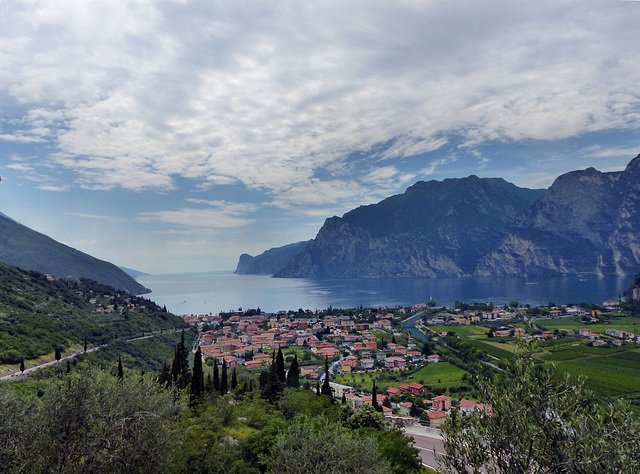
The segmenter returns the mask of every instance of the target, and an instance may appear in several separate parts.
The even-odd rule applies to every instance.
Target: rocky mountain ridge
[[[499,178],[479,178],[475,176],[459,179],[419,182],[408,188],[405,193],[390,197],[376,204],[357,208],[344,215],[327,219],[314,240],[288,262],[275,276],[280,277],[408,277],[525,276],[590,274],[627,276],[636,274],[640,266],[640,154],[623,171],[602,172],[592,168],[570,172],[559,176],[548,190],[534,190],[519,188]]]

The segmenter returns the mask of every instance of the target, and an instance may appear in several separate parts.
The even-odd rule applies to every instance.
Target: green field
[[[502,343],[490,341],[486,339],[481,340],[477,339],[471,339],[466,342],[486,352],[491,355],[500,359],[509,359],[512,357],[513,353],[517,346],[513,343]]]
[[[587,324],[578,317],[572,317],[570,318],[544,319],[535,321],[537,325],[547,328],[548,330],[563,329],[572,329],[576,331],[582,328],[588,328],[594,333],[604,334],[608,328],[630,332],[635,332],[640,329],[640,318],[626,317],[620,317],[612,319],[608,324]]]
[[[402,376],[397,373],[385,371],[361,373],[341,374],[334,377],[333,381],[337,383],[348,385],[352,385],[356,383],[363,388],[372,389],[374,379],[378,388],[397,387],[405,383],[411,383],[415,382],[436,387],[445,387],[463,384],[462,377],[467,372],[447,362],[439,362],[426,365],[414,373],[408,376]]]
[[[621,396],[635,394],[640,391],[640,352],[634,351],[629,351],[608,356],[595,356],[558,362],[557,366],[559,370],[575,376],[586,376],[585,386],[599,394],[607,396]]]
[[[484,336],[489,332],[489,329],[485,327],[476,325],[438,325],[428,327],[437,333],[446,332],[451,332],[455,333],[458,337],[469,338],[479,337]]]

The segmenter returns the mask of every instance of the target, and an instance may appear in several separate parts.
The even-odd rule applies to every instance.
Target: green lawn
[[[411,383],[416,382],[436,387],[445,387],[463,384],[462,377],[467,372],[447,362],[439,362],[426,365],[411,375],[406,377],[401,376],[396,372],[381,371],[375,372],[346,374],[336,375],[332,381],[347,385],[352,385],[355,381],[362,388],[372,389],[374,379],[378,388],[397,387],[405,383]]]

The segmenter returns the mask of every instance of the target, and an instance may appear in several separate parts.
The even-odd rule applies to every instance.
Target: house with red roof
[[[450,409],[451,407],[451,397],[445,395],[442,395],[432,398],[433,405],[433,409],[439,411],[445,411]]]
[[[441,428],[445,422],[447,417],[447,414],[441,411],[433,410],[426,413],[430,423],[430,427],[435,428]]]

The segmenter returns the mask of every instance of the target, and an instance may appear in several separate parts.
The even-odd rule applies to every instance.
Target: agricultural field
[[[634,349],[632,350],[620,351],[605,355],[587,355],[583,357],[570,359],[557,362],[557,366],[560,371],[568,373],[574,376],[586,376],[585,385],[586,387],[601,395],[614,397],[629,396],[636,396],[640,390],[640,350]]]
[[[397,387],[405,383],[411,383],[415,382],[436,387],[445,388],[451,386],[464,385],[463,378],[465,371],[447,362],[439,362],[430,364],[422,367],[412,374],[408,375],[402,374],[398,372],[382,371],[362,373],[341,374],[331,378],[333,382],[352,386],[356,384],[361,388],[372,389],[374,379],[378,388]]]
[[[469,339],[467,342],[471,345],[486,352],[491,355],[500,359],[510,359],[517,346],[514,342],[499,342],[486,339]]]
[[[594,333],[605,334],[607,329],[613,329],[631,332],[635,332],[640,330],[640,318],[628,317],[618,317],[605,324],[601,323],[595,324],[587,324],[578,317],[571,317],[569,318],[545,319],[537,320],[536,324],[550,330],[563,329],[572,329],[576,331],[582,328],[588,328]]]
[[[451,332],[455,333],[458,337],[471,338],[475,338],[485,336],[489,331],[489,329],[485,327],[477,325],[439,325],[435,326],[429,326],[427,327],[437,333],[447,332]]]

